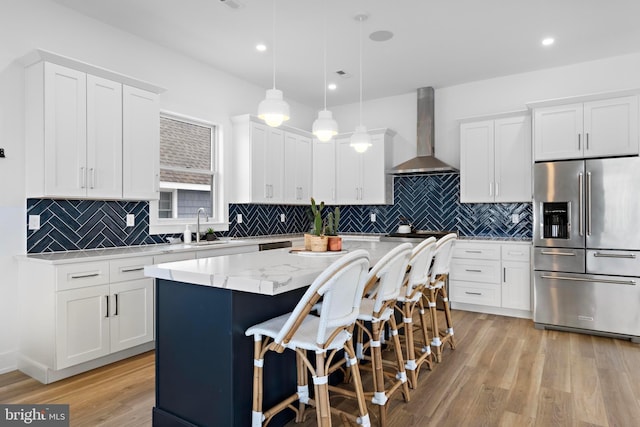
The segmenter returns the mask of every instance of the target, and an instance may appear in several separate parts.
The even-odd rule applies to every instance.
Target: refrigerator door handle
[[[582,282],[590,282],[599,283],[614,284],[629,285],[633,286],[637,283],[633,280],[623,280],[601,279],[596,279],[577,277],[554,276],[550,275],[544,275],[544,274],[540,277],[544,279],[561,280],[575,281]]]
[[[582,236],[584,235],[584,225],[583,221],[584,213],[584,191],[583,180],[584,180],[582,171],[578,174],[579,188],[579,214],[578,212],[579,220],[579,235]]]
[[[592,255],[595,257],[617,258],[631,259],[635,259],[636,258],[636,254],[613,254],[596,252]]]
[[[586,202],[587,204],[586,208],[587,212],[587,236],[591,235],[592,227],[591,204],[591,172],[587,172],[587,198]]]

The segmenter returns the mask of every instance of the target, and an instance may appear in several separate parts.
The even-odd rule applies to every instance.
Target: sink
[[[195,242],[192,242],[191,245],[198,246],[205,246],[216,245],[232,243],[239,243],[244,241],[231,238],[219,238],[221,239],[211,241],[203,240],[202,239],[199,243]]]

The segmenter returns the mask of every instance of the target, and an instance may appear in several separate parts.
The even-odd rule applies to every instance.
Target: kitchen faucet
[[[207,216],[205,208],[201,207],[197,210],[197,222],[196,239],[196,243],[200,243],[200,214],[201,212],[205,214],[205,221],[208,221],[208,216]]]

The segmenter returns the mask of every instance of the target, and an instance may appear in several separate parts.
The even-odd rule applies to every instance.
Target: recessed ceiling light
[[[542,40],[542,45],[545,46],[549,46],[554,44],[555,40],[555,39],[551,37],[547,37]]]
[[[267,47],[265,44],[264,44],[261,43],[256,45],[256,50],[262,52],[266,51]]]
[[[391,39],[394,35],[391,31],[384,30],[380,30],[378,31],[372,32],[369,36],[369,38],[373,41],[381,42],[386,41]]]
[[[337,89],[337,85],[335,83],[332,83],[328,84],[327,88],[330,90],[335,90]]]

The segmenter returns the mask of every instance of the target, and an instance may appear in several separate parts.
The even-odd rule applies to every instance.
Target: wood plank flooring
[[[418,388],[412,392],[411,402],[404,403],[398,395],[392,400],[388,419],[390,427],[429,426],[598,426],[607,427],[640,425],[640,346],[626,341],[555,331],[537,331],[529,320],[458,311],[453,311],[457,349],[453,351],[446,347],[444,360],[431,371],[421,371]],[[154,356],[151,352],[49,385],[43,385],[17,371],[0,376],[0,403],[70,403],[71,426],[150,426],[154,395]],[[290,423],[287,427],[315,425],[315,415],[311,410],[303,424]],[[332,403],[344,409],[354,406],[351,401],[336,398]],[[370,406],[371,421],[376,425],[376,409]],[[334,418],[334,425],[341,425],[339,418]]]

